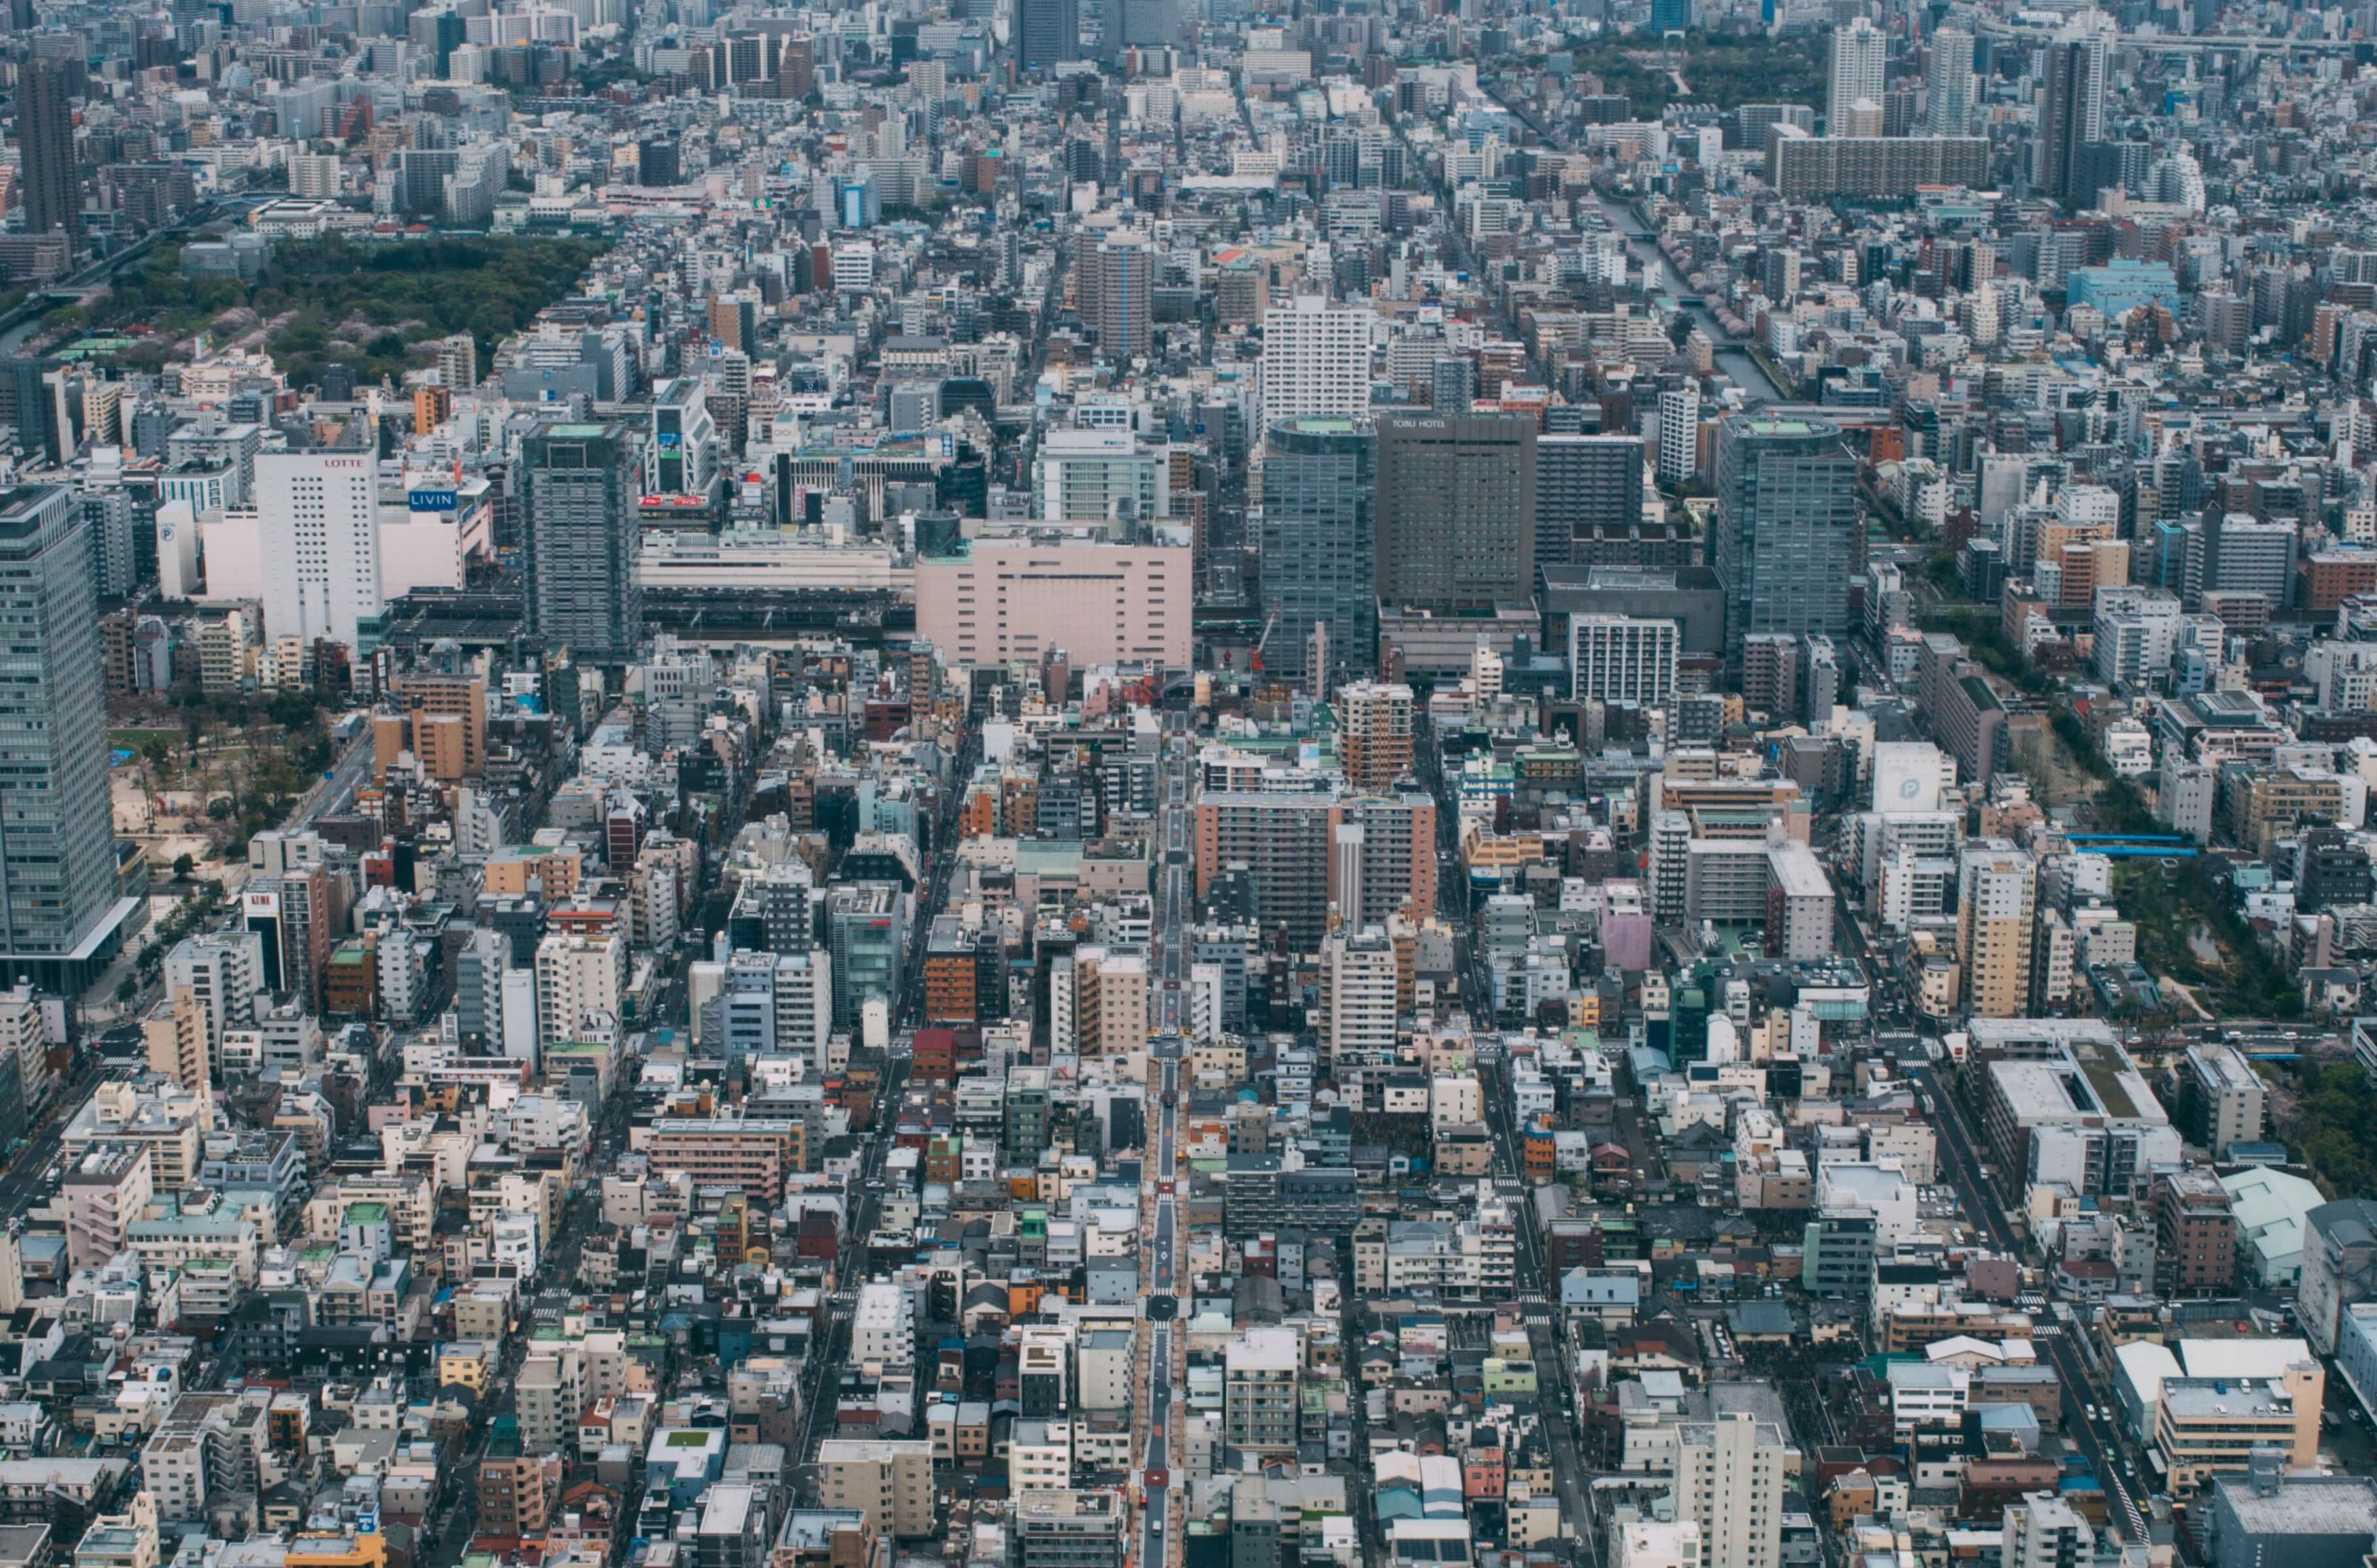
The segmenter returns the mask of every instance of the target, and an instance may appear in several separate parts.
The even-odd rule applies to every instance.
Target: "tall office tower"
[[[1376,437],[1368,421],[1318,416],[1272,425],[1262,473],[1260,599],[1275,648],[1307,647],[1315,627],[1327,626],[1331,670],[1364,672],[1375,667],[1378,641],[1374,567]]]
[[[1826,131],[1833,136],[1847,135],[1857,105],[1865,102],[1879,110],[1884,99],[1886,36],[1868,19],[1860,16],[1837,28],[1833,34]]]
[[[260,453],[254,461],[262,566],[264,628],[268,639],[296,637],[307,648],[324,638],[356,649],[361,626],[375,625],[383,609],[377,517],[376,458],[366,451]]]
[[[1442,413],[1466,414],[1470,410],[1476,394],[1476,362],[1468,356],[1438,357],[1430,365],[1430,408]]]
[[[2028,1011],[2034,936],[2037,871],[2029,854],[2009,841],[1992,838],[1966,844],[1959,862],[1958,946],[1965,966],[1965,1008],[1974,1016],[1998,1018],[2022,1016]]]
[[[1324,940],[1320,952],[1319,1045],[1321,1069],[1327,1072],[1358,1053],[1377,1053],[1390,1059],[1395,1047],[1398,999],[1398,964],[1392,943],[1385,932],[1374,927],[1353,931],[1341,930]]]
[[[1367,413],[1369,405],[1370,341],[1377,317],[1368,308],[1332,306],[1323,298],[1299,295],[1290,305],[1266,310],[1263,319],[1264,337],[1260,361],[1260,404],[1265,431],[1281,420],[1313,414],[1356,415]]]
[[[1932,36],[1927,93],[1927,130],[1933,136],[1963,137],[1971,134],[1975,99],[1974,37],[1968,30],[1951,28],[1938,30]]]
[[[1351,789],[1364,792],[1387,791],[1412,770],[1415,693],[1407,685],[1362,682],[1343,687],[1337,697],[1340,760]]]
[[[1661,392],[1658,406],[1658,439],[1656,480],[1665,486],[1679,485],[1694,476],[1698,469],[1698,436],[1700,418],[1700,392],[1696,384]]]
[[[1698,1523],[1709,1562],[1735,1568],[1775,1568],[1779,1561],[1781,1510],[1786,1447],[1779,1428],[1746,1411],[1727,1411],[1707,1423],[1688,1422],[1678,1427],[1674,1516]]]
[[[525,542],[528,633],[550,651],[567,647],[584,662],[619,663],[634,657],[644,636],[642,597],[638,559],[637,477],[640,447],[635,433],[622,422],[603,424],[551,423],[525,439],[520,483]]]
[[[2096,191],[2082,189],[2089,159],[2087,150],[2104,139],[2108,37],[2100,29],[2091,26],[2067,30],[2048,45],[2045,87],[2038,112],[2037,138],[2035,145],[2034,179],[2041,193],[2072,206],[2093,203]]]
[[[1842,446],[1840,427],[1822,420],[1733,415],[1719,427],[1714,482],[1717,497],[1712,561],[1726,599],[1726,668],[1738,676],[1746,640],[1754,633],[1822,634],[1845,638],[1858,517],[1854,487],[1855,463]]]
[[[1174,0],[1118,0],[1119,20],[1117,42],[1120,48],[1161,46],[1176,42],[1178,35],[1177,9]]]
[[[47,989],[75,981],[78,966],[67,962],[98,929],[114,903],[116,892],[97,607],[85,533],[79,527],[70,490],[56,486],[22,486],[0,493],[0,656],[12,673],[0,696],[0,777],[6,777],[6,811],[0,813],[0,962],[12,976],[28,971]]]
[[[1158,256],[1143,235],[1127,233],[1108,235],[1096,250],[1097,277],[1093,324],[1101,348],[1109,358],[1124,358],[1147,354],[1150,343],[1150,301]]]
[[[1537,439],[1534,556],[1536,568],[1573,562],[1573,540],[1596,538],[1604,530],[1619,538],[1642,520],[1644,487],[1644,445],[1639,437],[1620,435],[1544,435]]]
[[[1439,609],[1482,606],[1531,598],[1534,589],[1533,539],[1537,424],[1532,415],[1390,415],[1379,420],[1376,569],[1380,601],[1389,604]]]
[[[26,63],[18,86],[17,126],[23,163],[23,224],[28,234],[63,231],[78,245],[82,233],[82,208],[70,104],[74,71],[66,61],[37,57]]]
[[[1015,29],[1021,69],[1027,71],[1043,69],[1081,57],[1078,0],[1018,0]]]

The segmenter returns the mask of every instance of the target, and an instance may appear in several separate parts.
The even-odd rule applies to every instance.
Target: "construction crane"
[[[1249,655],[1249,672],[1255,674],[1262,673],[1264,667],[1262,658],[1263,652],[1276,626],[1279,616],[1274,609],[1267,618],[1260,637]]]

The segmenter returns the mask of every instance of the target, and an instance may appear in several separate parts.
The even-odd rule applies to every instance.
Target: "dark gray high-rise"
[[[616,664],[635,657],[642,638],[642,597],[637,553],[640,437],[630,425],[616,421],[600,424],[555,423],[543,425],[524,441],[520,486],[525,541],[528,632],[551,652],[566,647],[586,662]]]
[[[1020,65],[1025,71],[1044,69],[1081,56],[1078,0],[1016,0],[1016,42]]]
[[[2038,115],[2034,173],[2040,192],[2073,206],[2092,206],[2097,194],[2089,177],[2092,155],[2089,150],[2105,138],[2108,40],[2103,32],[2088,30],[2056,39],[2046,50],[2046,78]]]
[[[1716,498],[1712,558],[1726,601],[1726,649],[1728,672],[1738,674],[1745,638],[1757,633],[1846,635],[1857,514],[1854,461],[1842,444],[1840,426],[1819,419],[1733,415],[1719,428],[1714,459]]]
[[[28,974],[50,987],[78,983],[66,962],[98,932],[116,900],[98,613],[87,538],[69,489],[62,486],[19,486],[0,492],[0,961],[7,981]]]
[[[82,230],[82,214],[70,102],[75,67],[58,59],[38,58],[26,62],[18,85],[16,119],[22,157],[24,228],[29,234],[62,231],[78,244]]]
[[[1535,569],[1574,562],[1573,540],[1622,535],[1640,522],[1642,515],[1644,445],[1636,436],[1565,434],[1537,437],[1534,553]]]
[[[1332,665],[1339,671],[1363,675],[1375,667],[1378,637],[1373,557],[1375,542],[1376,437],[1368,422],[1344,417],[1313,415],[1276,421],[1271,428],[1262,477],[1260,598],[1267,624],[1275,616],[1270,641],[1283,671],[1295,665],[1294,651],[1306,647],[1315,624],[1327,625]]]
[[[1527,599],[1533,592],[1537,427],[1533,416],[1487,414],[1390,414],[1378,421],[1377,580],[1379,600],[1392,605],[1443,610],[1476,608]]]

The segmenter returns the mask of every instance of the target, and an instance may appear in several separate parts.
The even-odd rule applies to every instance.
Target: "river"
[[[1612,225],[1624,235],[1645,267],[1645,275],[1654,288],[1673,293],[1683,305],[1684,309],[1714,346],[1714,364],[1745,389],[1752,404],[1787,401],[1772,379],[1743,347],[1742,341],[1728,334],[1660,251],[1624,202],[1604,197],[1600,202]]]

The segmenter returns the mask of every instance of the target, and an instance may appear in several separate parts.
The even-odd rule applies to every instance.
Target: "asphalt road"
[[[1172,1439],[1174,1327],[1177,1321],[1180,1231],[1177,1215],[1179,1069],[1188,1018],[1185,989],[1189,956],[1185,932],[1194,896],[1188,862],[1189,748],[1185,715],[1167,715],[1163,761],[1163,795],[1158,918],[1153,937],[1159,979],[1151,1065],[1158,1071],[1149,1162],[1141,1179],[1153,1205],[1150,1301],[1166,1301],[1171,1316],[1150,1318],[1147,1414],[1141,1452],[1142,1509],[1140,1568],[1167,1568],[1172,1560],[1165,1537],[1172,1491],[1168,1475]]]
[[[351,744],[325,778],[317,780],[285,823],[286,832],[304,832],[319,817],[344,808],[371,769],[374,753],[372,737],[367,729]]]
[[[83,1067],[78,1076],[54,1089],[43,1119],[0,1177],[0,1223],[19,1217],[52,1189],[43,1179],[50,1164],[59,1154],[64,1128],[88,1098],[99,1077],[96,1059],[85,1054],[78,1058]]]

